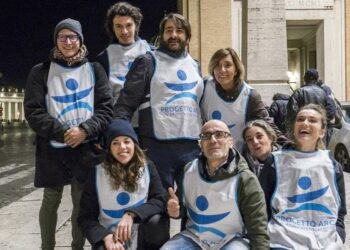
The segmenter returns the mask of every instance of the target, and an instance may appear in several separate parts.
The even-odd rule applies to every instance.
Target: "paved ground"
[[[38,222],[38,212],[41,204],[42,194],[42,189],[36,189],[33,187],[34,155],[34,148],[32,144],[34,136],[32,132],[25,127],[19,126],[19,127],[5,128],[5,133],[0,133],[0,250],[35,250],[40,249],[40,234]],[[59,209],[59,215],[56,238],[57,244],[56,250],[70,249],[71,235],[71,226],[69,218],[71,210],[70,191],[68,186],[65,190],[62,202]],[[345,179],[347,194],[347,209],[350,214],[350,174],[345,172]],[[350,250],[350,215],[346,217],[346,228],[348,237],[344,249]],[[179,223],[172,221],[171,233],[174,234],[179,230]],[[88,242],[85,249],[90,249]]]
[[[38,221],[38,213],[41,201],[42,194],[42,190],[39,189],[23,197],[17,201],[0,209],[0,249],[3,250],[17,249],[26,250],[35,250],[40,248],[40,237]],[[63,200],[59,210],[59,220],[57,228],[57,249],[69,249],[71,240],[69,215],[71,210],[71,204],[69,194],[69,188],[66,188]],[[350,210],[350,174],[346,172],[345,176],[346,180],[347,200],[347,206],[349,212]],[[350,216],[346,216],[346,228],[348,237],[344,249],[350,250]],[[176,233],[179,225],[176,223],[172,223],[172,234]],[[89,245],[87,242],[85,249],[89,249]]]

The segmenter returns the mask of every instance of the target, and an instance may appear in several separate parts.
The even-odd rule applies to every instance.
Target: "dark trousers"
[[[166,189],[169,187],[174,187],[174,182],[179,183],[179,179],[181,171],[187,163],[199,156],[200,150],[197,141],[193,140],[183,141],[180,142],[176,141],[167,141],[165,142],[154,139],[146,138],[141,138],[141,142],[142,148],[146,150],[147,155],[154,163],[157,169],[163,184]]]

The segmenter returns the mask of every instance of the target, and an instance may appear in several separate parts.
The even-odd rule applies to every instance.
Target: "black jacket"
[[[96,188],[96,173],[95,169],[89,173],[89,177],[86,182],[80,203],[80,208],[78,220],[78,223],[82,231],[89,241],[94,246],[100,244],[104,237],[112,233],[112,232],[101,225],[98,220],[100,209]],[[134,219],[134,223],[141,223],[146,221],[152,216],[166,211],[166,203],[168,199],[168,195],[163,187],[159,176],[153,163],[149,161],[147,162],[150,174],[150,183],[148,191],[148,199],[146,203],[128,210],[126,211],[133,212],[136,216]],[[111,199],[115,199],[115,197],[111,197]]]
[[[47,81],[50,63],[46,62],[37,65],[32,68],[27,79],[26,89],[24,101],[25,116],[30,126],[36,134],[36,165],[34,185],[37,187],[51,187],[65,185],[70,183],[72,178],[75,178],[82,183],[87,177],[88,168],[93,166],[93,145],[89,143],[82,144],[74,149],[69,147],[65,148],[53,148],[50,144],[50,140],[55,140],[59,142],[64,142],[64,134],[69,127],[61,123],[54,117],[49,114],[46,105]],[[87,139],[92,140],[97,137],[104,130],[111,120],[113,115],[111,92],[106,74],[99,63],[92,63],[95,75],[94,96],[94,111],[92,117],[79,125],[87,134]],[[83,62],[70,66],[63,64],[63,62],[56,62],[65,67],[78,67],[88,62],[85,59]]]
[[[287,105],[287,114],[288,124],[292,124],[295,119],[296,115],[300,108],[308,104],[318,104],[324,107],[327,113],[327,121],[330,122],[335,116],[336,110],[334,102],[331,97],[326,95],[325,91],[315,84],[308,84],[296,90],[291,96]]]
[[[290,96],[285,94],[278,93],[274,95],[272,104],[270,105],[269,110],[269,114],[274,120],[274,122],[279,129],[283,134],[286,134],[286,130],[285,121],[287,114],[287,106]]]

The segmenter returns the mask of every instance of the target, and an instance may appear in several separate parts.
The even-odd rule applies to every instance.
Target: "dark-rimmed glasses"
[[[202,133],[199,135],[200,140],[210,140],[213,135],[215,139],[218,140],[225,138],[228,138],[226,137],[231,136],[231,134],[225,131],[216,131],[212,133],[208,132]]]
[[[60,42],[67,42],[67,38],[68,39],[72,42],[77,42],[79,40],[79,36],[77,35],[58,35],[57,40]]]

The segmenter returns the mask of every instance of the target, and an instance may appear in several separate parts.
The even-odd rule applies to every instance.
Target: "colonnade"
[[[24,93],[12,92],[6,92],[0,91],[0,107],[2,107],[2,116],[0,116],[0,120],[4,122],[8,122],[10,123],[14,121],[21,121],[21,122],[25,121],[24,110],[23,101],[24,97]]]

